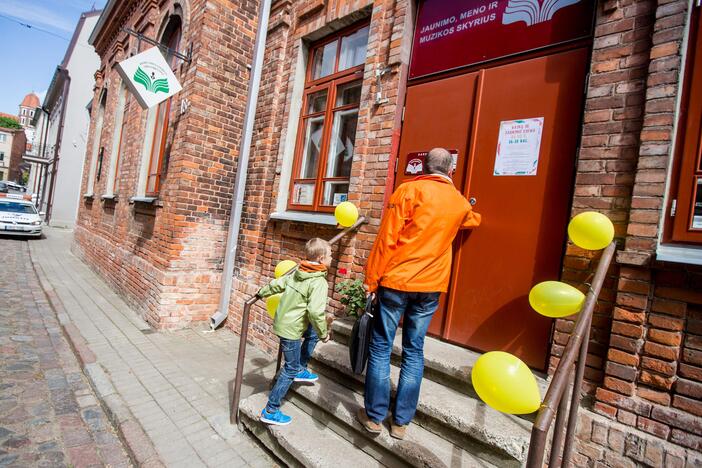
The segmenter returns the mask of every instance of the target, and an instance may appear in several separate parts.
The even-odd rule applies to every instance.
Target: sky
[[[34,91],[42,101],[56,68],[62,60],[81,13],[86,11],[103,8],[107,0],[0,0],[0,41],[1,46],[0,60],[2,73],[0,73],[0,112],[17,115],[19,105],[25,95]],[[22,23],[31,27],[24,26],[17,23]]]

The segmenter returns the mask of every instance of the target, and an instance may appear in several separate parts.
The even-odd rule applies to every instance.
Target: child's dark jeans
[[[267,413],[274,413],[278,411],[283,399],[287,393],[296,376],[307,367],[313,351],[319,339],[318,335],[310,325],[303,335],[302,339],[292,340],[280,337],[280,343],[283,353],[284,363],[280,371],[276,381],[270,393],[266,409]]]

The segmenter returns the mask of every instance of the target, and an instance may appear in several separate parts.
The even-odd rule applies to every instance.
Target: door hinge
[[[405,118],[405,114],[406,108],[404,105],[402,111],[401,121],[404,122]]]
[[[395,159],[395,173],[397,173],[399,164],[399,157]]]
[[[583,94],[584,93],[586,96],[588,91],[590,79],[591,74],[589,73],[587,73],[585,77],[584,84]]]
[[[672,202],[671,207],[670,216],[673,217],[676,215],[677,200],[675,198]]]

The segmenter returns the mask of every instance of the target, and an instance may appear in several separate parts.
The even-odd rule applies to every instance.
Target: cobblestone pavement
[[[27,240],[0,239],[0,250],[3,254],[0,276],[0,466],[75,467],[100,466],[122,467],[131,466],[128,456],[96,398],[41,288],[31,263]]]
[[[235,371],[238,337],[226,328],[210,333],[206,324],[175,331],[157,331],[150,328],[127,303],[71,251],[72,231],[46,227],[44,239],[30,243],[30,254],[42,285],[81,358],[85,371],[112,418],[116,421],[134,459],[142,466],[154,467],[161,466],[190,468],[203,467],[233,467],[248,466],[260,468],[274,467],[278,465],[248,434],[241,432],[229,422],[230,388]],[[275,370],[275,361],[252,346],[248,346],[242,398],[268,387]]]

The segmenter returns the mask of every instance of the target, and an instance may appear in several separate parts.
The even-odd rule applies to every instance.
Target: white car
[[[0,197],[0,234],[27,236],[39,238],[42,234],[42,220],[33,203],[21,196],[8,195],[10,196]]]

